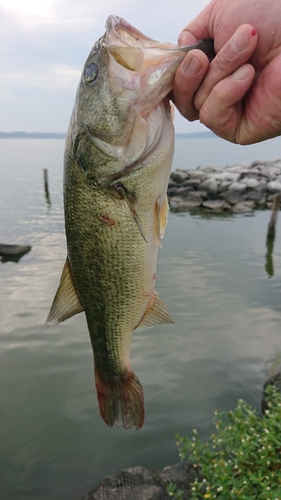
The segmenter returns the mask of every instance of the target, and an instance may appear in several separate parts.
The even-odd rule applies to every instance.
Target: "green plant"
[[[281,500],[281,394],[274,386],[270,386],[266,389],[269,408],[261,419],[256,411],[243,401],[239,400],[236,409],[227,413],[215,411],[215,422],[216,432],[212,434],[206,443],[199,438],[197,431],[193,430],[193,438],[177,436],[181,460],[189,459],[199,472],[196,479],[192,485],[192,500],[207,499],[229,500],[233,499],[246,500]]]
[[[182,500],[183,491],[178,488],[176,484],[171,483],[167,485],[166,488],[167,493],[172,497],[178,500]]]

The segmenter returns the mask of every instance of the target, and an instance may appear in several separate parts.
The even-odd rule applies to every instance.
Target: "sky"
[[[0,0],[0,131],[10,132],[15,131],[40,132],[66,132],[68,125],[82,68],[91,48],[99,37],[103,35],[105,22],[110,13],[123,17],[146,35],[158,40],[176,43],[178,35],[185,25],[206,6],[209,0],[126,0]],[[176,112],[175,123],[177,133],[206,130],[199,122],[190,123]]]

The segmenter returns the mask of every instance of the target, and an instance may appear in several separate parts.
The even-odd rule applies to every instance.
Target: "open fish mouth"
[[[144,48],[159,48],[167,50],[171,49],[180,48],[176,45],[168,42],[160,42],[144,35],[143,33],[133,26],[128,22],[122,18],[114,15],[108,17],[106,24],[106,33],[108,40],[105,42],[110,43],[117,43],[121,45],[133,46],[133,45]],[[186,50],[184,47],[182,51]]]

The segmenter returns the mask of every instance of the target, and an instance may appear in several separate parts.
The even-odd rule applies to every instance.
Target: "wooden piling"
[[[48,205],[51,205],[49,189],[48,182],[48,171],[45,167],[43,170],[44,187],[45,193],[45,197]]]

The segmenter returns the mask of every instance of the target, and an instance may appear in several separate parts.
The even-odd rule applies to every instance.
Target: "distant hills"
[[[63,133],[48,133],[32,132],[17,131],[13,132],[0,132],[0,139],[65,139],[67,134]],[[216,135],[209,131],[202,131],[204,132],[184,133],[179,133],[175,135],[179,139],[184,138],[182,139],[191,138],[193,139],[198,138],[216,138]]]

